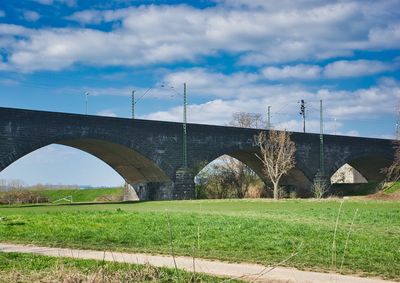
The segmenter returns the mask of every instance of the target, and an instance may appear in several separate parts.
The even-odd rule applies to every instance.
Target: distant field
[[[139,282],[194,282],[194,278],[192,273],[164,268],[158,268],[150,266],[126,264],[88,260],[61,258],[55,258],[51,257],[27,254],[5,253],[0,253],[0,282],[24,282],[28,283],[35,282]],[[196,282],[222,282],[227,279],[195,274]],[[229,280],[229,282],[241,282],[234,280]],[[95,278],[99,279],[96,281],[91,281]]]
[[[48,198],[50,203],[70,196],[72,197],[73,202],[93,202],[97,199],[101,197],[113,197],[111,196],[117,197],[123,195],[123,188],[97,188],[93,189],[59,189],[45,190],[35,191]]]
[[[117,201],[121,201],[123,197],[123,188],[119,187],[114,188],[103,188],[73,189],[69,188],[35,189],[26,189],[14,191],[6,191],[0,192],[0,197],[11,195],[23,202],[28,203],[28,201],[26,201],[27,197],[22,196],[16,197],[20,193],[24,193],[31,192],[34,197],[32,197],[35,203],[36,197],[45,197],[46,201],[52,203],[56,203],[60,204],[74,202],[74,203],[83,202],[98,202]],[[9,203],[5,200],[5,204]],[[1,206],[1,200],[0,203]]]
[[[18,243],[27,243],[39,245],[91,249],[127,251],[168,254],[171,250],[170,237],[172,233],[175,253],[181,255],[191,255],[194,247],[198,257],[211,258],[230,261],[275,264],[315,270],[335,270],[341,272],[374,275],[400,280],[400,202],[363,200],[358,201],[346,200],[342,205],[335,237],[335,227],[340,205],[340,200],[285,200],[281,201],[259,200],[219,200],[144,202],[125,204],[108,204],[24,207],[0,207],[0,241]]]

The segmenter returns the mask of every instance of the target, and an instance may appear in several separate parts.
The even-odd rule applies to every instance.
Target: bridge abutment
[[[194,199],[195,199],[195,188],[194,177],[191,170],[188,168],[180,168],[176,171],[175,176],[175,180],[173,194],[173,199],[183,200]]]
[[[195,191],[194,176],[193,178],[192,170],[188,168],[179,168],[176,172],[174,181],[159,182],[155,182],[132,184],[133,189],[134,188],[139,199],[144,201],[149,200],[188,200],[196,198]]]

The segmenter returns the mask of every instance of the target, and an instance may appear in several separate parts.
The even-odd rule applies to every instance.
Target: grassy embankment
[[[95,188],[91,189],[56,189],[42,190],[34,191],[41,195],[48,198],[49,202],[53,202],[62,199],[66,197],[72,197],[72,202],[94,202],[100,198],[104,198],[111,197],[109,198],[115,197],[122,196],[123,192],[123,188]]]
[[[113,188],[90,188],[86,189],[74,188],[64,188],[54,188],[48,189],[44,188],[36,189],[27,189],[6,191],[0,192],[0,204],[3,203],[15,202],[20,203],[36,203],[38,197],[41,202],[57,203],[58,204],[74,202],[74,203],[85,202],[98,202],[121,201],[123,197],[123,188],[119,187]]]
[[[211,258],[230,261],[270,264],[277,264],[289,258],[283,265],[315,270],[332,270],[345,273],[358,273],[400,279],[400,202],[356,201],[345,201],[341,209],[337,229],[336,225],[340,204],[339,200],[286,200],[277,202],[265,200],[206,200],[202,201],[183,201],[145,202],[125,204],[49,206],[25,207],[0,207],[0,242],[28,243],[40,245],[89,249],[158,253],[170,254],[170,229],[173,233],[173,244],[176,255],[191,255],[194,246],[198,257]],[[291,258],[292,253],[298,254]]]
[[[387,188],[382,192],[387,195],[396,194],[400,192],[400,182],[395,182],[397,183],[392,183],[387,186]]]
[[[208,276],[201,274],[196,274],[164,268],[158,268],[147,265],[135,265],[89,260],[58,258],[27,254],[5,253],[0,253],[0,281],[5,283],[14,282],[28,283],[35,282],[105,282],[113,283],[126,282],[214,282],[221,282],[226,279]],[[233,280],[232,282],[241,282]]]

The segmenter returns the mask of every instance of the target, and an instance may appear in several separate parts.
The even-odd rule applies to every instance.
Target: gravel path
[[[274,268],[265,267],[261,265],[242,263],[240,264],[201,259],[195,259],[195,271],[212,275],[223,276],[256,282],[286,282],[309,283],[313,282],[318,283],[383,283],[394,282],[378,279],[357,277],[337,274],[302,271],[292,268],[284,268],[280,267]],[[131,253],[110,252],[86,250],[41,247],[26,245],[20,245],[0,243],[0,252],[10,252],[31,253],[35,254],[59,257],[66,257],[86,259],[105,260],[109,261],[142,264],[148,263],[154,266],[174,268],[174,261],[172,256]],[[178,268],[193,272],[193,258],[180,256],[175,258]]]

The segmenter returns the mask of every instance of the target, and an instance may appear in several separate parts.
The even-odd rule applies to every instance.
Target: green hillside
[[[53,202],[58,201],[62,203],[67,201],[62,201],[63,198],[67,198],[71,197],[73,202],[84,202],[107,201],[114,201],[121,200],[123,193],[123,188],[119,187],[115,188],[104,188],[82,189],[58,189],[44,190],[36,191],[41,195],[48,198],[49,202]]]

